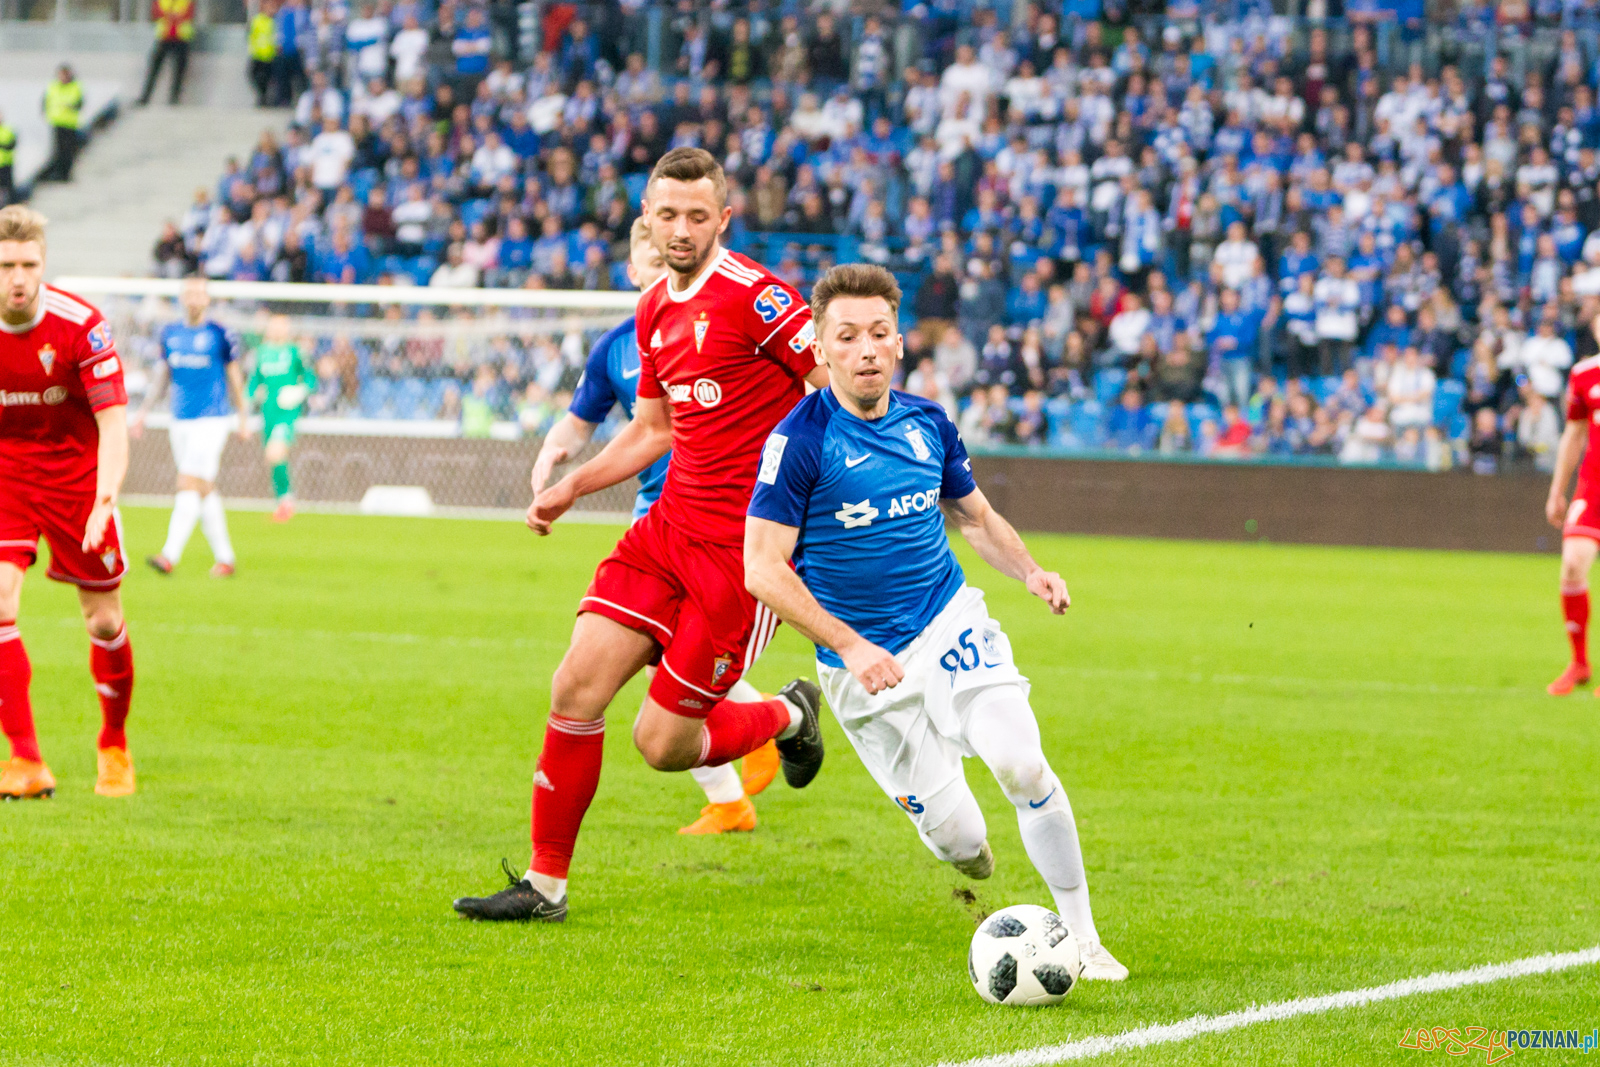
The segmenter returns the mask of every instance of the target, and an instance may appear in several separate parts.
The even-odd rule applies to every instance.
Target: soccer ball
[[[980,997],[992,1003],[1019,1006],[1039,1006],[1059,1003],[1077,984],[1082,968],[1077,942],[1066,924],[1055,913],[1036,905],[1016,905],[1002,909],[985,919],[974,934],[969,951],[969,976]]]

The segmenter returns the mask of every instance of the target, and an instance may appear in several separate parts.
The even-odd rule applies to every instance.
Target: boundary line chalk
[[[1105,1035],[940,1065],[944,1067],[1040,1067],[1102,1056],[1117,1052],[1174,1043],[1254,1025],[1437,992],[1541,974],[1553,973],[1600,963],[1600,945],[1579,951],[1542,955],[1451,972],[1438,972],[1378,986],[1263,1005],[1215,1016],[1199,1015],[1171,1024],[1152,1025],[1114,1035]]]

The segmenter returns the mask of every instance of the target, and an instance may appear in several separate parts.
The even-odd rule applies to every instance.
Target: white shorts
[[[234,416],[226,415],[172,421],[169,428],[169,440],[178,474],[215,483],[227,438],[234,425]]]
[[[982,590],[963,586],[927,628],[896,657],[906,675],[898,685],[871,696],[849,670],[817,663],[820,683],[828,702],[869,773],[925,835],[952,814],[967,792],[961,760],[975,755],[966,737],[973,711],[985,703],[984,696],[1002,687],[1017,687],[1025,698],[1029,682],[1016,668],[1008,638],[988,614]]]

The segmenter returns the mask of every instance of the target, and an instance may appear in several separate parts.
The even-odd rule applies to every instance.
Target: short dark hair
[[[710,153],[703,149],[694,147],[679,147],[668,152],[660,158],[652,170],[647,185],[647,196],[659,177],[686,182],[710,179],[715,189],[719,208],[727,204],[727,181],[723,168]]]
[[[830,303],[837,298],[862,298],[881,297],[888,303],[891,315],[897,317],[902,292],[893,274],[881,266],[865,264],[843,264],[832,267],[814,286],[811,297],[811,307],[814,319],[821,322]]]

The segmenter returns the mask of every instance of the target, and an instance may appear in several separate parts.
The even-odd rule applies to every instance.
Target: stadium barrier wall
[[[1535,475],[1476,476],[1466,473],[1225,463],[1044,458],[976,454],[973,467],[979,484],[998,509],[1023,530],[1207,540],[1258,540],[1327,544],[1529,552],[1556,550],[1560,538],[1542,519],[1547,480]],[[359,433],[360,420],[306,420],[292,456],[297,498],[307,502],[355,506],[372,485],[423,486],[439,508],[521,514],[530,500],[528,477],[541,440],[535,438],[497,440],[423,435],[420,425],[403,435]],[[134,442],[125,492],[131,495],[167,495],[173,491],[175,470],[164,430],[154,425]],[[229,438],[218,483],[227,498],[269,499],[272,491],[258,443]],[[631,481],[580,501],[574,511],[601,517],[625,515],[631,508],[635,484]],[[602,446],[592,442],[579,457],[587,458]]]
[[[1211,462],[1104,460],[974,455],[975,478],[994,506],[1021,530],[1189,539],[1271,541],[1341,545],[1524,552],[1558,551],[1561,538],[1543,517],[1548,478],[1529,474],[1481,476],[1465,473]]]
[[[523,513],[531,500],[529,476],[542,439],[495,440],[411,435],[374,436],[340,432],[308,432],[303,428],[290,455],[295,495],[301,502],[355,506],[374,485],[421,486],[427,490],[435,506],[442,509]],[[165,429],[151,425],[132,445],[124,493],[131,496],[166,496],[174,492],[176,471]],[[258,435],[249,443],[231,435],[223,455],[217,484],[225,499],[267,500],[273,492]],[[573,511],[624,517],[631,511],[638,483],[634,479],[579,501]],[[599,451],[602,445],[592,441],[579,455],[580,461]]]

